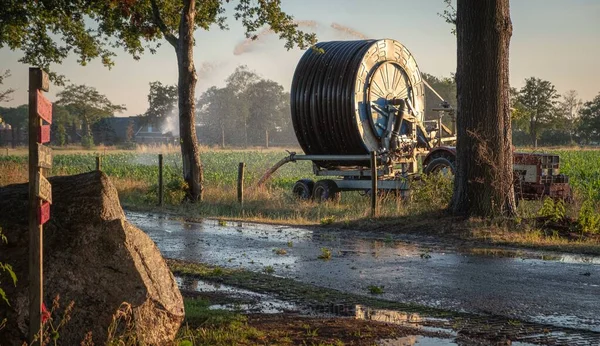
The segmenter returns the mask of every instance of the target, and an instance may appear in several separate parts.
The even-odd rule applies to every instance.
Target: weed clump
[[[376,295],[377,294],[383,294],[384,292],[384,286],[380,286],[372,285],[370,286],[368,286],[369,293]]]
[[[326,260],[330,260],[332,258],[332,254],[331,250],[325,247],[324,247],[322,248],[321,249],[321,253],[318,257],[318,259]]]
[[[335,220],[335,216],[327,216],[320,219],[320,224],[323,225],[332,225]]]
[[[274,249],[273,252],[278,255],[286,255],[287,253],[288,252],[284,249],[280,248],[276,249]]]
[[[414,181],[411,185],[411,199],[410,208],[418,212],[425,212],[445,209],[449,204],[452,197],[453,189],[453,175],[438,173],[426,174],[422,175],[420,180]]]

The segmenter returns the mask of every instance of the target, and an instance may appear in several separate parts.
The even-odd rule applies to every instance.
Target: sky
[[[600,92],[600,0],[512,0],[511,15],[513,26],[510,55],[510,74],[511,86],[521,88],[526,77],[538,77],[552,82],[560,93],[575,89],[584,101],[590,100]],[[332,24],[346,27],[369,38],[391,38],[399,41],[407,47],[415,57],[421,71],[438,76],[448,76],[456,70],[456,38],[450,33],[451,27],[438,14],[446,8],[442,0],[282,0],[284,10],[303,24],[302,29],[316,32],[320,41],[356,39],[356,35],[332,28]],[[295,67],[303,52],[298,49],[287,51],[275,35],[267,35],[249,44],[240,46],[245,38],[242,26],[232,18],[231,5],[228,5],[229,30],[222,31],[215,27],[208,31],[197,30],[195,35],[196,43],[194,54],[198,73],[197,96],[212,85],[223,86],[225,78],[239,65],[245,64],[264,78],[272,79],[289,90]],[[73,84],[85,84],[96,88],[114,103],[126,105],[127,110],[116,116],[130,116],[145,112],[150,81],[175,84],[177,80],[177,69],[174,49],[166,41],[155,55],[148,52],[138,62],[124,52],[118,52],[114,67],[109,70],[96,60],[84,67],[78,65],[75,57],[70,57],[54,69],[65,75]],[[0,70],[11,69],[12,75],[1,88],[16,88],[13,99],[2,106],[16,106],[27,102],[27,66],[17,62],[23,53],[3,48],[0,52]],[[51,87],[49,98],[53,100],[60,87]],[[240,47],[246,51],[239,55]]]

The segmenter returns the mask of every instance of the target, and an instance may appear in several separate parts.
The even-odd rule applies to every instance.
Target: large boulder
[[[78,345],[88,332],[92,332],[93,341],[97,344],[105,344],[113,317],[123,302],[131,305],[130,323],[141,343],[155,345],[165,344],[173,340],[184,318],[183,300],[174,278],[153,241],[145,234],[127,221],[119,202],[117,192],[107,176],[99,171],[73,176],[54,177],[49,179],[52,185],[53,199],[50,221],[44,225],[44,300],[49,309],[55,296],[60,295],[61,310],[73,300],[74,306],[70,320],[60,333],[59,345]],[[0,188],[0,226],[8,239],[8,244],[0,244],[0,262],[12,264],[19,280],[15,288],[4,272],[0,279],[10,301],[10,307],[0,300],[0,322],[7,317],[8,325],[0,331],[0,345],[21,345],[27,334],[28,322],[28,184],[19,184]]]

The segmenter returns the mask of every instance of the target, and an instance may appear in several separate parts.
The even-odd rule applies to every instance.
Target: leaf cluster
[[[588,142],[600,142],[600,93],[591,101],[589,101],[584,104],[580,111],[579,131],[584,140]]]
[[[111,116],[116,112],[121,112],[126,110],[126,106],[113,104],[107,97],[99,92],[93,87],[85,85],[77,85],[71,84],[57,94],[58,100],[57,105],[65,107],[70,113],[91,124],[102,118]]]
[[[263,145],[265,141],[265,131],[291,131],[291,126],[289,112],[289,95],[279,83],[262,78],[246,66],[240,66],[226,79],[227,85],[221,89],[215,86],[210,88],[199,97],[197,111],[199,122],[207,127],[202,137],[206,140],[216,143],[235,145]]]
[[[11,96],[10,96],[15,90],[11,88],[4,90],[0,90],[0,102],[6,102],[11,100]],[[12,75],[11,74],[10,70],[5,70],[4,72],[0,72],[0,85],[2,85],[3,84],[5,79],[10,77]]]
[[[71,53],[75,54],[79,64],[85,65],[93,59],[100,58],[103,64],[109,68],[114,65],[114,59],[117,49],[123,49],[135,59],[139,59],[146,50],[154,53],[160,45],[161,40],[165,39],[176,48],[180,45],[180,34],[184,18],[192,18],[192,30],[199,28],[207,30],[216,25],[220,29],[227,29],[224,5],[234,0],[41,0],[35,1],[5,0],[0,8],[0,48],[7,47],[12,50],[18,50],[24,53],[20,62],[45,69],[56,84],[63,85],[67,80],[63,76],[51,71],[51,65],[60,63]],[[291,16],[282,11],[280,0],[238,0],[234,10],[234,18],[241,21],[245,28],[247,37],[256,37],[256,31],[266,24],[285,41],[285,47],[289,49],[296,45],[303,49],[316,42],[315,34],[299,31]]]
[[[447,23],[452,25],[451,33],[456,36],[456,24],[457,18],[456,9],[453,4],[451,0],[443,0],[446,6],[446,7],[442,13],[438,13],[439,16],[444,19]]]
[[[0,48],[7,47],[12,50],[18,50],[23,52],[23,56],[18,60],[25,64],[41,67],[50,73],[50,77],[58,84],[62,84],[66,81],[64,77],[49,70],[51,65],[60,63],[71,53],[76,53],[78,63],[85,65],[94,58],[100,57],[106,66],[112,66],[112,57],[116,54],[109,49],[108,40],[104,37],[94,28],[88,25],[94,1],[82,0],[43,0],[35,1],[5,0],[0,8]]]
[[[150,82],[150,90],[148,96],[149,107],[144,114],[144,116],[148,117],[149,121],[154,121],[157,119],[166,117],[174,111],[178,98],[178,90],[176,85],[164,85],[158,81]]]

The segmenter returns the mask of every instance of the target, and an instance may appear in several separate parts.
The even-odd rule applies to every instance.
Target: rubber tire
[[[423,169],[424,174],[428,174],[439,171],[441,169],[446,168],[444,167],[449,167],[452,175],[454,175],[455,171],[454,163],[446,158],[444,157],[438,157],[429,162],[425,168]]]
[[[312,198],[312,195],[315,183],[312,180],[308,179],[302,179],[297,181],[294,185],[292,189],[293,194],[300,199],[304,200],[308,200]]]
[[[314,200],[318,202],[331,201],[338,202],[341,198],[341,194],[339,189],[334,181],[330,180],[320,180],[315,183],[314,186],[312,195]]]

